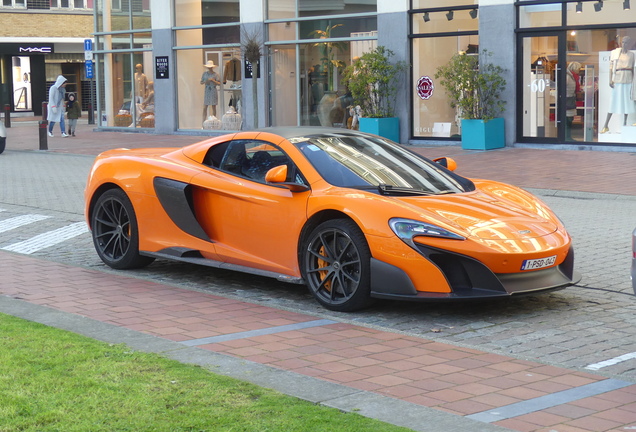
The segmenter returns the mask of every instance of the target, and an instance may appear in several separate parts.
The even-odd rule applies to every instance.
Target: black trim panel
[[[154,188],[158,198],[162,206],[168,215],[178,228],[190,235],[211,243],[211,240],[205,232],[197,220],[193,210],[190,184],[156,176],[153,181]]]

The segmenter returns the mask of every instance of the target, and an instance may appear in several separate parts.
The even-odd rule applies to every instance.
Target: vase
[[[332,91],[326,91],[320,101],[318,107],[317,112],[319,120],[321,126],[326,127],[333,127],[330,114],[334,106],[334,103],[338,97],[336,92]]]

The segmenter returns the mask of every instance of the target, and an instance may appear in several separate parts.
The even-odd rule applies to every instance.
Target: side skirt
[[[297,284],[305,284],[304,279],[274,272],[252,268],[240,265],[211,260],[203,257],[199,251],[185,248],[174,247],[176,248],[169,248],[156,252],[140,251],[140,255],[184,262],[216,268],[241,272],[275,279],[283,282]]]

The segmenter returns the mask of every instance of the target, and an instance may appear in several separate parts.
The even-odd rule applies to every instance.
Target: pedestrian
[[[50,87],[49,92],[48,111],[47,120],[49,121],[48,134],[49,137],[53,137],[53,127],[56,122],[60,122],[61,133],[62,137],[67,137],[64,121],[64,104],[65,88],[67,79],[60,75],[57,78],[55,83]]]
[[[74,93],[70,93],[68,97],[68,102],[66,107],[66,111],[69,123],[68,135],[75,137],[75,131],[77,123],[77,119],[81,116],[81,106],[76,100]]]

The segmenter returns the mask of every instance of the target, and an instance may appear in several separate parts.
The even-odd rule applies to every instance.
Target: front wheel
[[[370,291],[370,262],[371,254],[363,233],[353,221],[346,219],[335,219],[321,223],[311,232],[303,246],[302,255],[302,268],[303,276],[311,292],[320,304],[330,310],[347,312],[361,309],[371,304]]]
[[[131,201],[121,189],[111,189],[102,194],[97,201],[92,212],[91,223],[93,241],[97,252],[104,263],[115,269],[129,269],[143,267],[153,262],[154,258],[139,255],[139,235],[136,217]]]

